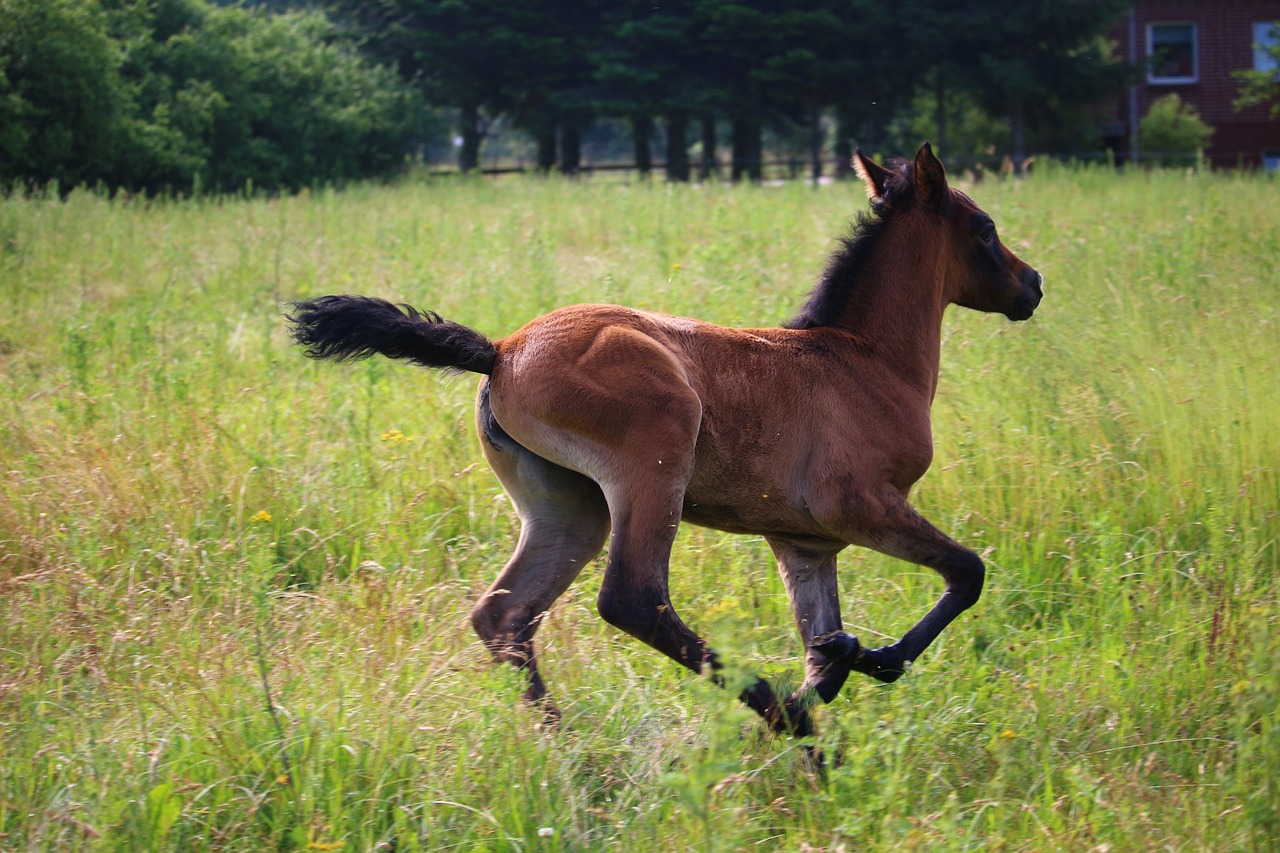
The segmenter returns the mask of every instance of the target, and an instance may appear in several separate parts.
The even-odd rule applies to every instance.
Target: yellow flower
[[[412,436],[407,436],[401,431],[397,429],[391,429],[380,435],[380,440],[385,443],[403,443],[414,440]]]
[[[270,512],[264,509],[259,511],[250,518],[251,523],[270,523],[273,519],[273,518]]]
[[[672,270],[678,271],[679,270],[683,269],[683,265],[680,263],[674,263],[672,266]]]
[[[1017,738],[1017,734],[1012,728],[1007,728],[999,733],[999,738],[1003,740],[1011,740]]]

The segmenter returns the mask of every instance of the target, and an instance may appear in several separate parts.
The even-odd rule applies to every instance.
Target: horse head
[[[992,218],[963,193],[949,186],[943,166],[926,142],[911,162],[904,162],[892,170],[878,165],[858,151],[854,159],[855,170],[865,184],[873,209],[882,217],[913,217],[921,243],[938,245],[945,302],[988,313],[999,313],[1016,322],[1030,318],[1042,299],[1043,276],[1017,256],[1001,242]]]

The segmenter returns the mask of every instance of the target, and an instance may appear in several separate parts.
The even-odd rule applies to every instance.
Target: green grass
[[[1259,176],[1114,173],[1058,170],[969,188],[1017,251],[1046,274],[1046,301],[1029,325],[952,309],[935,418],[935,467],[914,492],[921,511],[989,561],[986,595],[893,687],[855,679],[819,717],[821,746],[843,763],[815,775],[796,742],[770,736],[727,695],[604,625],[593,612],[599,564],[557,604],[540,634],[545,673],[568,724],[549,731],[519,701],[519,678],[489,665],[465,615],[506,559],[517,527],[513,512],[481,456],[470,420],[475,378],[449,379],[378,360],[343,367],[306,361],[286,341],[280,301],[333,292],[362,292],[417,304],[498,337],[559,304],[612,301],[734,325],[773,325],[793,313],[863,196],[859,187],[677,187],[524,180],[426,182],[275,199],[169,202],[13,197],[0,202],[0,848],[19,850],[588,850],[1276,850],[1280,836],[1280,299],[1280,184]],[[751,670],[795,681],[802,666],[783,589],[763,542],[685,527],[673,555],[673,597],[688,621]],[[901,634],[941,591],[931,572],[852,550],[840,563],[846,620],[864,640]]]

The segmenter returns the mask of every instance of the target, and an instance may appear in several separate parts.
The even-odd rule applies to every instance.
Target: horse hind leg
[[[694,673],[707,674],[716,683],[724,687],[720,659],[707,643],[686,625],[676,611],[670,598],[668,581],[670,554],[681,512],[683,489],[675,490],[667,500],[636,500],[634,495],[617,493],[606,488],[613,517],[613,535],[610,543],[608,564],[597,603],[599,613],[607,622],[686,667]],[[757,676],[744,688],[737,698],[761,716],[772,730],[802,737],[813,733],[807,711],[781,704],[768,682]]]
[[[552,719],[558,714],[546,697],[546,688],[538,669],[532,638],[554,601],[562,595],[586,565],[601,551],[609,531],[609,516],[603,494],[592,480],[536,455],[513,440],[492,418],[484,383],[476,411],[485,455],[514,503],[522,523],[517,548],[500,574],[470,612],[472,625],[497,662],[507,662],[524,672],[529,684],[524,696],[528,702],[541,705]]]
[[[776,558],[790,601],[797,628],[806,651],[806,676],[804,682],[786,701],[788,712],[795,717],[805,713],[815,699],[829,704],[840,691],[852,669],[844,656],[830,656],[814,646],[814,640],[840,631],[842,626],[836,574],[836,556],[840,547],[818,548],[769,537],[768,542]]]
[[[716,654],[678,615],[669,595],[669,567],[671,551],[682,515],[685,490],[693,468],[695,443],[700,420],[700,403],[690,394],[685,400],[673,393],[665,399],[661,417],[636,420],[641,426],[610,455],[598,461],[600,483],[610,510],[612,531],[608,561],[597,604],[598,611],[605,621],[698,674],[706,673],[723,687],[722,666]],[[739,699],[759,714],[772,729],[803,736],[811,733],[807,715],[791,718],[766,681],[756,677],[739,695]]]

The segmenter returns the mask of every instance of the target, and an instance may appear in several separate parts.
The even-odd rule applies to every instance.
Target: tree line
[[[1096,131],[1091,108],[1126,82],[1130,69],[1111,55],[1104,37],[1129,5],[1121,0],[1027,0],[1017,3],[970,0],[551,0],[321,0],[289,12],[282,3],[222,7],[207,0],[0,0],[0,183],[95,183],[144,191],[238,190],[246,185],[286,188],[393,173],[430,137],[456,132],[459,169],[476,169],[487,133],[499,116],[535,140],[539,169],[579,170],[583,135],[599,118],[623,119],[631,130],[636,165],[646,172],[661,158],[672,181],[714,168],[714,153],[728,143],[732,178],[760,178],[766,127],[804,136],[816,172],[829,148],[846,163],[854,141],[871,150],[922,122],[939,149],[976,145],[980,136],[1021,157],[1028,149],[1072,147]]]
[[[371,62],[317,10],[277,14],[262,8],[221,7],[199,0],[0,0],[0,185],[99,185],[142,192],[238,191],[246,187],[297,188],[319,180],[339,182],[398,170],[428,118],[419,95],[390,68]]]
[[[812,161],[820,165],[823,116],[835,116],[837,158],[845,158],[852,138],[874,147],[892,123],[913,111],[917,92],[929,94],[939,148],[947,148],[948,109],[953,105],[1006,121],[1014,155],[1024,154],[1029,143],[1073,139],[1092,126],[1087,110],[1127,81],[1129,68],[1111,57],[1103,38],[1129,5],[1115,0],[1032,0],[1011,4],[980,0],[800,0],[540,0],[332,0],[330,8],[364,36],[364,49],[395,66],[433,102],[458,109],[459,168],[476,168],[487,119],[502,113],[538,140],[538,167],[577,170],[581,132],[601,115],[625,118],[633,128],[636,164],[643,172],[651,162],[652,127],[659,120],[665,129],[667,174],[674,180],[688,180],[690,143],[708,157],[717,149],[717,123],[729,124],[733,177],[760,177],[762,127],[785,126],[809,130]]]

